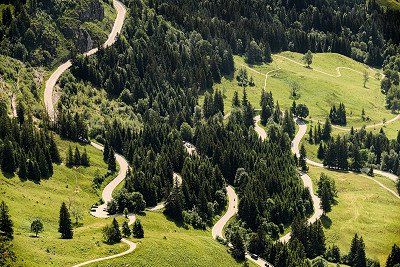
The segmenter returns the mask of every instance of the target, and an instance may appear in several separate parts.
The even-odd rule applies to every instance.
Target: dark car
[[[259,256],[255,254],[252,254],[251,252],[250,256],[252,259],[257,260],[259,259]]]

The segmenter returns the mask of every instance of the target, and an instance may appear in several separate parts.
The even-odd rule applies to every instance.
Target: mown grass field
[[[91,167],[85,168],[70,169],[63,165],[54,165],[54,176],[47,180],[42,180],[39,185],[29,181],[21,182],[18,177],[6,178],[0,173],[0,199],[5,201],[9,207],[14,225],[15,236],[13,242],[15,251],[18,257],[17,266],[41,266],[45,263],[51,266],[69,266],[96,257],[115,254],[128,248],[123,244],[110,246],[103,243],[101,229],[105,225],[111,221],[92,217],[89,213],[89,207],[99,199],[98,194],[92,188],[92,180],[97,170],[103,175],[107,170],[107,166],[102,160],[102,152],[90,146],[86,146],[90,159]],[[83,218],[82,225],[74,229],[74,238],[70,240],[61,240],[58,231],[58,223],[59,209],[62,202],[70,203],[72,200],[82,212]],[[30,225],[33,219],[38,217],[44,222],[44,232],[40,234],[40,238],[33,238],[30,232]],[[57,140],[60,150],[60,154],[64,159],[69,142]],[[82,153],[83,147],[79,146]]]
[[[131,239],[138,244],[136,250],[131,254],[105,262],[99,263],[95,266],[169,266],[173,267],[184,266],[242,266],[244,263],[237,263],[228,252],[228,248],[220,244],[212,238],[210,229],[206,231],[190,229],[185,229],[176,225],[174,222],[167,220],[161,212],[146,212],[146,215],[137,217],[142,223],[145,233],[145,238],[141,239]],[[249,261],[250,266],[256,266],[251,263]]]
[[[327,245],[337,244],[343,253],[348,253],[351,241],[355,233],[361,235],[365,241],[367,256],[379,260],[383,267],[387,257],[394,243],[399,244],[400,240],[400,201],[387,191],[374,182],[360,175],[349,173],[335,172],[315,167],[310,166],[309,174],[313,181],[316,189],[316,183],[323,172],[334,179],[338,190],[337,205],[333,206],[332,210],[323,221],[325,226],[325,232]],[[386,178],[380,177],[375,178],[382,182]],[[385,183],[392,187],[391,182],[386,179]]]
[[[264,86],[265,74],[270,71],[278,70],[269,74],[266,85],[266,90],[272,92],[275,100],[284,108],[289,108],[294,100],[290,98],[291,84],[295,83],[299,85],[300,98],[296,102],[306,104],[310,110],[310,119],[324,121],[332,105],[342,102],[346,105],[348,125],[361,126],[365,123],[361,119],[362,108],[371,119],[370,123],[376,123],[395,117],[389,110],[385,110],[385,97],[380,91],[380,75],[375,76],[378,71],[373,70],[362,64],[342,55],[331,53],[320,53],[314,54],[312,68],[333,75],[337,75],[336,67],[348,67],[360,72],[367,71],[370,78],[365,89],[363,85],[363,77],[360,73],[341,69],[342,77],[333,77],[296,64],[280,57],[283,56],[301,63],[302,54],[290,52],[284,52],[273,56],[274,62],[267,64],[249,66],[245,63],[243,57],[235,56],[235,73],[234,77],[223,78],[221,84],[217,84],[213,87],[222,91],[225,97],[225,114],[231,109],[231,102],[234,92],[238,91],[240,97],[244,89],[237,85],[236,76],[240,68],[246,68],[249,76],[253,76],[255,83],[255,87],[247,87],[248,98],[256,108],[260,108],[260,95]],[[246,67],[252,67],[256,72]]]

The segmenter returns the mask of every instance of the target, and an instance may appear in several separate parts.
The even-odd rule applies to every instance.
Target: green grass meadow
[[[199,230],[195,230],[192,228],[186,229],[177,225],[172,221],[167,220],[165,216],[160,212],[146,212],[146,215],[136,217],[141,220],[146,236],[142,239],[133,239],[131,240],[139,245],[134,252],[123,257],[99,263],[95,266],[169,266],[173,267],[184,266],[243,266],[243,263],[237,263],[228,252],[228,248],[220,244],[212,238],[210,229],[205,231]],[[255,266],[250,262],[250,266]]]
[[[264,87],[265,74],[270,71],[278,70],[269,74],[266,84],[266,90],[272,92],[275,100],[284,108],[289,108],[294,100],[290,98],[291,84],[298,83],[300,97],[296,102],[306,104],[310,110],[310,119],[316,121],[324,121],[332,105],[344,102],[347,112],[348,126],[361,126],[365,123],[361,120],[361,114],[363,107],[371,120],[369,123],[376,123],[395,117],[385,106],[385,97],[380,91],[380,80],[374,76],[378,71],[370,69],[363,64],[341,55],[333,53],[314,53],[312,68],[306,68],[278,56],[283,56],[301,63],[302,54],[291,52],[284,52],[273,56],[273,63],[249,66],[245,63],[243,57],[235,56],[234,58],[236,71],[234,77],[224,77],[220,83],[213,87],[222,91],[225,98],[225,113],[230,112],[232,98],[236,90],[242,96],[243,89],[238,85],[235,77],[240,68],[246,68],[249,76],[254,77],[255,87],[247,87],[248,98],[255,108],[260,108],[260,100],[261,92]],[[359,73],[344,69],[341,70],[342,77],[334,77],[314,71],[313,69],[319,70],[332,75],[337,75],[336,67],[348,67],[360,72],[368,71],[369,79],[365,89],[363,83],[363,76]],[[249,67],[257,71],[252,71]]]
[[[18,177],[7,178],[0,174],[0,188],[1,200],[5,201],[9,207],[11,216],[14,223],[14,249],[18,258],[16,266],[41,266],[45,263],[51,266],[61,266],[72,265],[92,258],[115,254],[126,249],[126,245],[122,244],[110,246],[103,243],[101,228],[111,220],[97,219],[89,214],[89,207],[99,199],[98,193],[92,187],[92,180],[97,170],[102,174],[107,173],[107,166],[102,160],[102,152],[90,146],[86,146],[92,167],[71,169],[63,165],[54,165],[54,174],[49,180],[42,180],[39,185],[29,181],[22,182]],[[70,240],[61,240],[58,231],[58,223],[59,209],[62,202],[68,203],[73,202],[81,209],[83,216],[82,225],[74,229],[74,238]],[[44,232],[39,234],[40,238],[34,238],[30,232],[30,224],[34,218],[40,218],[44,225]],[[69,142],[57,139],[61,156],[65,157]],[[83,147],[79,146],[82,152]]]
[[[348,253],[351,241],[355,233],[362,236],[365,243],[367,256],[374,259],[378,259],[383,267],[393,244],[400,244],[400,238],[400,200],[395,197],[376,183],[363,176],[352,173],[336,172],[310,166],[309,174],[312,179],[316,190],[316,184],[322,172],[333,178],[335,181],[338,192],[337,205],[333,206],[332,211],[322,220],[325,228],[326,241],[327,245],[337,244],[343,253]],[[394,183],[383,177],[375,177],[375,179],[383,183],[390,188],[394,188]]]

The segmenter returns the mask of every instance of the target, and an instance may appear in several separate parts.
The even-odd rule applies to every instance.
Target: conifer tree
[[[79,166],[81,163],[81,157],[80,152],[77,146],[75,148],[74,157],[73,161],[75,166]]]
[[[27,161],[24,154],[21,154],[20,157],[18,172],[18,175],[21,180],[26,180],[27,178]]]
[[[143,227],[140,221],[141,220],[136,220],[133,226],[133,228],[132,233],[134,237],[139,238],[143,238],[144,236],[144,232]]]
[[[318,182],[318,186],[317,193],[321,200],[321,208],[323,209],[324,213],[330,212],[331,208],[335,201],[335,197],[337,196],[337,192],[334,180],[327,176],[326,174],[322,173]]]
[[[386,263],[386,267],[393,267],[400,264],[400,249],[395,243],[392,247],[391,251],[387,259]]]
[[[70,216],[70,214],[67,207],[65,203],[63,202],[60,209],[59,222],[59,228],[58,230],[61,235],[61,238],[64,239],[72,239],[73,237],[73,233],[71,221]]]
[[[116,159],[114,150],[111,146],[109,153],[109,156],[107,161],[108,163],[108,170],[112,171],[113,172],[117,171],[116,170]]]
[[[332,127],[331,124],[329,117],[328,119],[327,117],[323,128],[322,134],[322,138],[325,142],[326,141],[330,140],[331,136]]]
[[[58,148],[55,142],[54,137],[55,136],[51,135],[49,141],[49,147],[51,158],[54,163],[60,163],[61,161],[61,159]]]
[[[164,213],[169,216],[178,221],[182,221],[182,214],[184,207],[184,199],[182,194],[181,187],[176,185],[173,187],[171,192],[166,201]]]
[[[300,166],[302,171],[305,172],[309,169],[308,168],[306,161],[306,151],[304,145],[302,144],[300,149],[299,166]]]
[[[235,227],[231,233],[230,238],[229,237],[231,245],[232,243],[233,248],[232,253],[233,257],[237,260],[244,260],[245,258],[245,251],[246,251],[244,239],[243,238],[238,227]]]
[[[71,167],[74,165],[74,155],[71,147],[69,144],[69,146],[66,157],[66,166]]]
[[[234,94],[232,101],[232,107],[235,108],[239,108],[241,105],[238,93],[239,92],[235,91]]]
[[[128,237],[131,235],[131,231],[127,221],[124,221],[122,225],[122,232],[123,236],[127,238]]]
[[[0,235],[4,236],[6,239],[11,240],[13,239],[14,230],[13,229],[13,223],[10,217],[9,210],[9,209],[5,202],[3,200],[0,204]]]
[[[81,163],[80,163],[81,165],[86,167],[90,166],[89,156],[88,156],[86,148],[85,147],[84,152],[81,157]]]
[[[103,153],[103,158],[104,162],[106,162],[107,164],[108,160],[110,151],[110,149],[108,141],[106,141],[104,146]]]
[[[317,153],[317,158],[323,160],[325,156],[325,151],[324,146],[322,142],[320,142],[319,145]]]
[[[3,149],[1,167],[2,171],[8,174],[14,174],[17,168],[17,165],[15,159],[15,154],[14,149],[12,145],[11,141],[6,140],[4,143],[4,145]]]

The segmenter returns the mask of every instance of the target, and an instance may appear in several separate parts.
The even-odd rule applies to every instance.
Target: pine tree
[[[337,192],[334,180],[329,177],[323,173],[322,173],[318,182],[318,186],[317,193],[321,200],[321,208],[323,209],[324,213],[330,212],[332,206],[335,202],[335,197],[337,196]]]
[[[104,146],[103,153],[103,158],[104,162],[106,162],[107,164],[108,160],[110,151],[110,149],[108,141],[106,141]]]
[[[331,136],[332,128],[331,123],[329,118],[326,118],[326,119],[323,129],[322,136],[322,140],[326,141],[330,140]]]
[[[11,240],[13,239],[13,234],[14,232],[13,227],[13,223],[10,217],[9,210],[9,209],[5,202],[3,200],[0,204],[0,235],[4,236],[6,239]]]
[[[11,142],[7,140],[4,143],[1,166],[2,171],[5,173],[10,174],[14,174],[17,168],[17,165],[15,159],[15,154],[13,146]]]
[[[353,160],[351,166],[352,169],[356,172],[360,172],[360,171],[362,167],[362,159],[360,151],[358,146],[355,146],[353,152]]]
[[[113,172],[117,171],[116,170],[116,159],[114,150],[111,146],[109,153],[109,156],[107,161],[108,163],[108,170],[112,171]]]
[[[127,238],[128,237],[131,235],[131,231],[127,221],[124,221],[122,225],[122,232],[123,236]]]
[[[237,260],[244,260],[245,258],[245,250],[246,252],[245,244],[244,240],[240,232],[239,227],[238,229],[237,227],[233,229],[230,236],[230,243],[231,243],[233,247],[232,252],[233,257]]]
[[[73,161],[75,166],[79,166],[81,163],[81,157],[80,152],[77,146],[75,148],[74,158]]]
[[[54,163],[60,163],[61,161],[61,159],[58,148],[54,139],[54,137],[55,136],[51,135],[49,141],[49,147],[51,158]]]
[[[217,90],[214,95],[214,99],[213,103],[214,109],[214,114],[221,112],[222,115],[224,115],[224,102],[223,97],[221,91]]]
[[[320,142],[319,145],[317,153],[317,158],[321,160],[323,160],[325,156],[325,151],[324,146],[322,142]]]
[[[386,267],[394,267],[396,265],[400,264],[400,249],[395,243],[392,247],[391,251],[387,259],[386,263]]]
[[[235,108],[239,108],[241,105],[238,93],[239,92],[235,91],[234,94],[232,101],[232,107]]]
[[[79,163],[83,166],[87,166],[86,167],[90,166],[89,156],[88,156],[86,148],[85,147],[84,152],[81,157],[81,163]]]
[[[308,136],[309,134],[308,140],[310,144],[314,144],[313,143],[314,140],[312,127],[310,127],[309,133]]]
[[[133,226],[132,233],[134,237],[139,238],[143,238],[144,236],[144,231],[141,223],[140,220],[136,220]]]
[[[74,166],[74,157],[71,146],[69,144],[68,152],[67,150],[66,162],[66,166],[70,167]]]
[[[299,166],[300,166],[302,171],[305,172],[309,169],[308,168],[306,161],[306,151],[304,145],[302,144],[300,149]]]
[[[21,154],[20,157],[18,172],[18,175],[21,180],[26,180],[27,178],[27,161],[24,154]]]
[[[59,227],[58,232],[61,233],[61,238],[64,239],[72,239],[73,237],[73,233],[71,221],[70,216],[70,214],[67,207],[65,203],[63,202],[60,209],[59,222]]]
[[[178,221],[182,221],[182,213],[184,209],[184,198],[183,196],[181,187],[176,185],[173,187],[171,192],[166,201],[164,213],[169,216]]]

